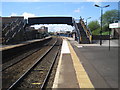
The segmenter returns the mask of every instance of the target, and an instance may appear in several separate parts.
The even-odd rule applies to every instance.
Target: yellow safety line
[[[71,56],[73,60],[73,64],[75,69],[76,74],[79,85],[80,88],[93,88],[94,90],[94,87],[89,78],[89,77],[86,72],[79,59],[74,50],[68,41],[69,49],[70,47]]]
[[[31,83],[33,84],[37,85],[35,84],[39,85],[42,83]]]

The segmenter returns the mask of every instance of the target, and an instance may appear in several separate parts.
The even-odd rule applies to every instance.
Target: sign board
[[[111,23],[113,24],[109,24],[109,28],[120,28],[120,23]]]

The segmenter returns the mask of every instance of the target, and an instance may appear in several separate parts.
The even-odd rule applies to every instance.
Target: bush
[[[96,29],[100,28],[100,25],[98,21],[96,19],[95,21],[91,21],[88,25],[88,27],[89,27],[91,31],[98,30]]]
[[[104,32],[109,31],[109,26],[108,25],[104,25],[102,29],[103,31]]]
[[[100,35],[100,30],[102,29],[99,28],[97,29],[93,31],[92,30],[92,35]]]
[[[103,32],[102,35],[109,35],[109,31],[105,32]],[[111,35],[111,30],[110,33]]]

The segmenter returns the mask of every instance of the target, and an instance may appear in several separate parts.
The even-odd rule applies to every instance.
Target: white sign
[[[120,28],[120,23],[111,23],[113,24],[109,24],[109,28]]]

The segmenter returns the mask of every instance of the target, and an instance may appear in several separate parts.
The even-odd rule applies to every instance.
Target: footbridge
[[[80,31],[85,28],[81,28],[82,27],[84,27],[83,24],[82,26],[80,22],[79,24],[76,23],[74,18],[72,17],[30,17],[32,18],[28,18],[28,26],[38,24],[65,24],[70,25],[74,27],[74,30],[76,34],[75,35],[75,39],[79,42],[77,43],[81,43],[83,41],[82,36]],[[86,32],[85,29],[84,31]],[[86,37],[87,39],[87,34]],[[89,43],[88,41],[87,43]],[[81,25],[81,27],[80,26]]]

